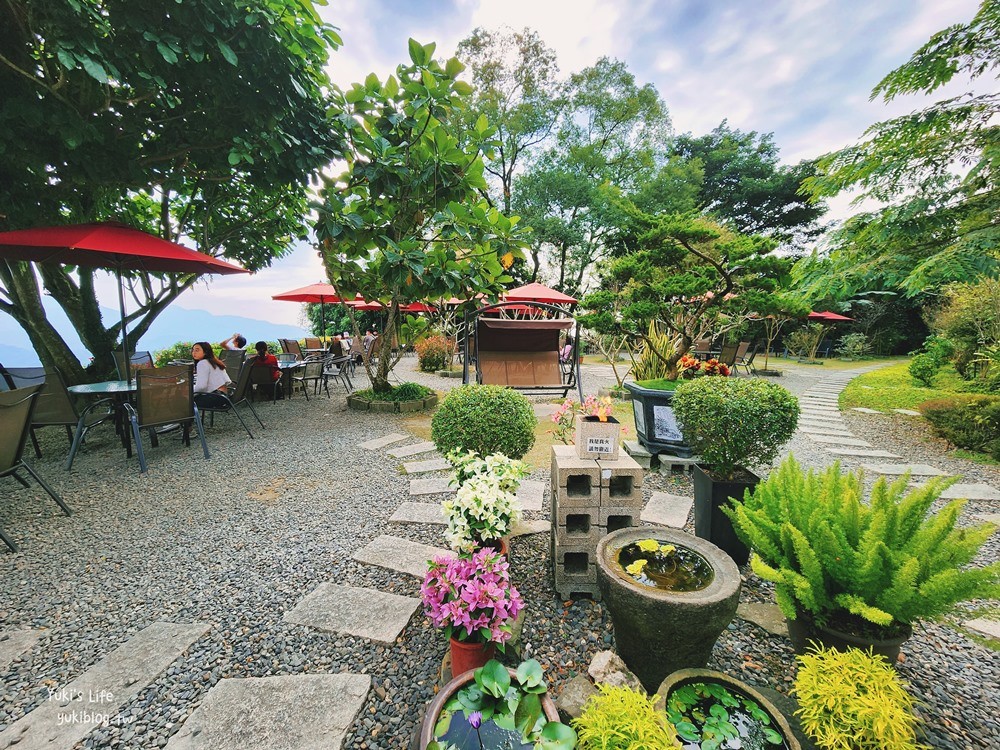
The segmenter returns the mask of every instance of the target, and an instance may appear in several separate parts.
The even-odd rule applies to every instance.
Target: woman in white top
[[[192,347],[192,357],[195,362],[194,400],[199,408],[224,408],[228,401],[218,394],[225,394],[228,386],[231,382],[225,368],[225,364],[215,355],[211,345],[207,342],[197,342]]]

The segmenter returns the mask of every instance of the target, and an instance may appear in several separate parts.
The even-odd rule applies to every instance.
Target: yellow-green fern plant
[[[591,697],[587,702],[580,717],[571,723],[577,734],[578,750],[671,750],[681,747],[672,726],[667,720],[664,711],[656,708],[656,698],[624,686],[598,685],[599,694]]]
[[[803,729],[822,750],[916,750],[925,746],[918,743],[916,737],[917,720],[913,713],[914,699],[906,690],[895,669],[871,652],[852,648],[845,651],[819,648],[798,658],[799,666],[793,689],[799,708],[796,713]]]
[[[956,499],[932,514],[931,506],[955,479],[937,478],[907,492],[908,474],[891,483],[882,477],[874,483],[869,503],[864,502],[863,473],[842,473],[838,462],[821,472],[804,472],[792,455],[740,503],[724,508],[741,540],[755,552],[750,564],[759,577],[775,583],[776,601],[789,620],[803,614],[822,625],[832,612],[843,610],[883,628],[906,626],[918,619],[938,616],[962,600],[995,596],[1000,589],[1000,562],[982,567],[966,567],[997,527],[993,524],[956,528],[956,523],[966,501]]]

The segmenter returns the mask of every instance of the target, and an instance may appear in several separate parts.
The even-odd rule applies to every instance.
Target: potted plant
[[[565,399],[553,413],[551,419],[556,426],[551,432],[564,444],[575,443],[578,457],[586,459],[595,459],[618,460],[621,425],[612,415],[613,406],[611,397],[598,398],[590,394],[582,403],[570,398]]]
[[[429,705],[420,730],[420,750],[481,750],[485,748],[536,748],[540,750],[573,750],[576,746],[576,735],[572,728],[561,723],[554,703],[548,698],[542,668],[535,659],[522,662],[514,671],[492,660],[480,668],[459,674],[445,686]]]
[[[727,750],[741,748],[758,748],[762,750],[800,750],[800,746],[785,718],[776,707],[759,692],[750,686],[723,673],[702,669],[683,669],[669,675],[658,688],[657,697],[663,701],[668,719],[674,726],[685,747],[706,750]]]
[[[883,750],[917,750],[916,718],[913,712],[915,701],[905,688],[895,670],[871,652],[853,648],[845,651],[819,648],[797,657],[799,667],[792,692],[799,705],[796,715],[804,732],[823,750],[837,750],[841,748],[868,747]]]
[[[965,500],[955,500],[933,513],[930,508],[954,479],[936,478],[907,492],[908,474],[891,483],[881,477],[873,485],[869,502],[864,501],[863,473],[842,473],[838,463],[818,473],[802,470],[792,455],[741,503],[727,510],[740,537],[756,551],[750,565],[758,576],[775,584],[775,599],[787,618],[795,649],[801,654],[810,638],[838,648],[869,646],[893,663],[915,620],[938,616],[965,599],[995,596],[1000,582],[1000,561],[983,567],[967,567],[996,528],[994,524],[955,528]]]
[[[435,626],[443,628],[450,644],[452,673],[457,675],[483,665],[492,658],[497,648],[502,652],[511,635],[511,625],[524,605],[521,595],[510,583],[509,568],[506,559],[491,549],[481,549],[469,558],[436,558],[429,563],[429,568],[421,587],[421,594],[425,612]]]
[[[780,385],[756,379],[701,378],[681,384],[675,395],[673,405],[684,435],[702,460],[694,468],[695,534],[712,542],[724,550],[741,566],[748,561],[749,551],[736,535],[729,519],[721,510],[730,503],[742,499],[746,491],[753,488],[760,480],[748,467],[770,463],[795,432],[799,414],[798,400]]]
[[[709,542],[674,529],[633,527],[616,531],[602,538],[597,545],[596,558],[599,588],[613,623],[617,653],[651,693],[669,673],[684,667],[701,667],[706,664],[717,639],[736,613],[741,585],[739,571],[728,556]]]
[[[589,698],[580,716],[571,723],[578,736],[578,750],[605,750],[609,748],[647,748],[651,750],[665,750],[681,747],[676,738],[674,728],[667,720],[665,713],[657,708],[657,699],[648,697],[644,692],[621,685],[612,685],[600,682],[597,686],[599,693]]]

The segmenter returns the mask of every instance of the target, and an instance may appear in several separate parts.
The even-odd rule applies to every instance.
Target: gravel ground
[[[408,496],[408,478],[398,473],[399,460],[358,448],[358,443],[400,429],[400,416],[347,411],[341,391],[332,399],[294,400],[257,406],[268,427],[251,442],[233,418],[221,416],[209,432],[210,462],[172,436],[149,453],[150,473],[140,477],[135,459],[127,460],[108,429],[95,430],[69,475],[59,465],[67,446],[57,429],[41,432],[45,458],[35,464],[75,511],[66,519],[46,495],[1,479],[0,525],[23,546],[20,555],[0,553],[0,630],[43,628],[46,634],[33,650],[0,674],[0,730],[42,702],[48,687],[62,686],[154,620],[210,623],[210,631],[120,712],[136,721],[94,730],[76,748],[162,748],[220,678],[352,671],[372,674],[373,688],[344,746],[348,748],[404,748],[432,694],[446,643],[419,613],[392,647],[285,623],[282,615],[324,580],[417,596],[418,580],[351,560],[352,552],[383,532],[443,546],[440,527],[388,524],[387,519]],[[930,745],[942,748],[989,748],[998,736],[1000,657],[946,624],[927,623],[917,629],[900,668],[921,701]],[[523,639],[524,654],[540,659],[555,687],[586,667],[594,653],[614,644],[610,621],[601,605],[589,601],[561,602],[552,591],[546,534],[512,540],[513,576],[529,604]],[[752,683],[787,691],[795,668],[789,643],[737,619],[718,641],[711,664]],[[904,418],[851,415],[846,420],[856,434],[878,434],[871,443],[999,487],[998,471],[951,458],[939,445],[921,442],[916,426]],[[649,475],[644,490],[692,494],[688,476]],[[789,446],[805,464],[828,464],[831,456],[802,435]],[[827,373],[790,371],[779,382],[799,394]],[[460,382],[409,372],[416,361],[409,357],[400,364],[400,375],[443,390]],[[585,393],[614,382],[609,367],[585,367]],[[770,600],[769,588],[751,576],[745,581],[744,600]],[[547,480],[547,472],[538,470],[532,478]]]

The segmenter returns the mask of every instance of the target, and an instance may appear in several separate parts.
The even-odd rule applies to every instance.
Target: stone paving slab
[[[738,605],[737,616],[760,627],[770,633],[777,636],[788,637],[787,621],[777,604],[749,602],[743,602]]]
[[[902,409],[898,408],[892,410],[896,413],[908,416],[913,416],[917,417],[922,414],[918,411],[910,409]]]
[[[43,635],[44,631],[26,629],[4,632],[0,632],[0,673],[5,672],[15,659],[31,649]]]
[[[841,446],[864,447],[872,447],[870,443],[860,439],[835,436],[819,435],[807,435],[812,441],[825,444]]]
[[[536,417],[546,417],[550,416],[558,410],[559,406],[558,404],[539,403],[533,403],[532,406],[533,411]]]
[[[1000,513],[988,513],[984,514],[979,514],[974,517],[980,522],[991,523],[1000,526]]]
[[[865,470],[880,474],[889,475],[902,475],[908,472],[914,475],[925,476],[947,476],[946,472],[940,470],[932,466],[925,464],[893,464],[883,463],[881,464],[862,464]]]
[[[411,479],[409,489],[410,496],[417,496],[438,494],[449,493],[453,491],[449,484],[449,479],[434,478],[430,479]]]
[[[425,441],[417,443],[401,446],[387,451],[388,455],[399,458],[412,456],[422,453],[436,451],[436,445],[430,441]]]
[[[853,433],[845,429],[838,429],[834,427],[815,427],[807,425],[799,425],[798,430],[803,433],[813,435],[820,435],[846,437],[853,437]]]
[[[383,437],[367,441],[360,444],[360,447],[367,450],[380,450],[392,444],[412,437],[411,435],[400,433],[392,433]]]
[[[807,404],[800,404],[800,410],[802,414],[810,413],[814,413],[826,415],[838,415],[840,412],[839,408],[831,406],[830,407],[811,404],[805,403]]]
[[[403,523],[413,523],[443,525],[447,525],[441,504],[403,502],[396,510],[389,519],[390,522]]]
[[[515,537],[543,533],[547,533],[551,531],[551,522],[547,520],[529,520],[531,521],[522,520],[515,525],[514,529],[510,532],[510,537]]]
[[[901,458],[901,457],[888,451],[875,449],[871,450],[848,448],[836,448],[830,447],[826,449],[831,453],[839,456],[854,457],[877,458]]]
[[[798,422],[798,427],[809,427],[839,430],[840,429],[847,430],[845,423],[841,420],[819,420],[809,417],[806,418],[801,418]]]
[[[211,688],[177,734],[167,744],[167,750],[247,750],[251,748],[266,748],[270,750],[336,750],[343,747],[344,739],[363,705],[372,683],[368,675],[342,673],[280,676],[259,678],[223,679]]]
[[[1000,621],[988,619],[977,618],[963,623],[964,627],[977,633],[996,640],[1000,640]]]
[[[943,492],[940,497],[946,499],[990,500],[1000,500],[1000,491],[986,484],[954,484]]]
[[[381,535],[364,547],[355,552],[354,559],[362,563],[371,564],[423,578],[427,570],[427,562],[437,556],[455,557],[451,551],[389,535]]]
[[[800,420],[843,423],[842,416],[839,411],[835,413],[824,412],[820,413],[809,411],[811,410],[800,410]]]
[[[658,491],[653,493],[641,514],[641,521],[681,529],[685,526],[694,500],[691,498]]]
[[[536,511],[542,511],[545,487],[546,482],[534,480],[524,480],[521,484],[517,491],[516,496],[523,510]]]
[[[283,616],[286,622],[303,625],[320,630],[357,636],[388,645],[395,641],[421,603],[419,599],[366,588],[326,583],[322,583]]]
[[[864,407],[852,407],[852,410],[858,412],[868,414],[883,414],[884,412],[876,409],[872,409]]]
[[[403,463],[404,472],[408,474],[423,473],[437,471],[450,470],[453,466],[444,458],[410,462]]]
[[[48,699],[0,733],[0,749],[14,746],[19,750],[70,750],[109,716],[114,716],[121,706],[131,701],[148,685],[209,629],[209,625],[154,622],[128,640],[70,683],[60,688],[51,688]]]

